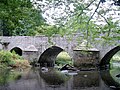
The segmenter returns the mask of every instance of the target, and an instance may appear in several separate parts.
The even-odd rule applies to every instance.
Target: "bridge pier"
[[[97,69],[97,65],[99,64],[99,51],[97,50],[74,50],[73,53],[74,51],[73,59],[74,61],[73,62],[74,66],[80,68],[78,69],[85,70],[83,69],[87,70],[92,69]]]

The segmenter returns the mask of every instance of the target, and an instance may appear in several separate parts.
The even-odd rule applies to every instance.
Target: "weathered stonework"
[[[75,67],[79,67],[77,68],[81,69],[85,68],[83,69],[89,69],[87,68],[92,69],[94,68],[94,70],[99,63],[99,51],[91,51],[87,50],[89,51],[79,50],[75,50],[73,51],[74,53],[73,58],[74,62],[73,62]]]
[[[82,45],[84,45],[84,43],[82,43],[82,41],[78,41],[78,38],[82,37],[84,37],[76,34],[75,35],[71,35],[73,36],[69,39],[70,35],[69,37],[65,36],[61,37],[62,36],[57,35],[51,38],[49,38],[45,36],[8,36],[10,37],[5,36],[1,36],[0,39],[1,40],[0,49],[9,50],[9,51],[15,48],[19,48],[22,52],[21,52],[23,57],[31,61],[37,60],[38,61],[44,60],[41,62],[44,62],[45,58],[48,61],[55,58],[58,53],[53,51],[51,51],[52,55],[40,60],[41,55],[49,48],[51,48],[53,46],[57,46],[57,47],[62,49],[68,53],[73,60],[74,65],[78,67],[82,66],[80,65],[85,65],[85,67],[92,64],[94,66],[95,66],[101,62],[100,60],[104,57],[106,53],[110,51],[112,49],[116,47],[113,43],[113,45],[105,44],[99,44],[99,43],[92,45],[99,50],[99,53],[100,55],[98,55],[98,52],[94,51],[93,52],[88,54],[84,54],[82,53],[84,49],[80,50],[75,50],[76,47],[81,48]],[[120,44],[120,40],[116,41],[117,45],[119,45]],[[116,51],[118,51],[117,49]],[[99,57],[97,56],[101,56]],[[99,62],[98,59],[99,58]],[[107,62],[109,62],[108,60]],[[83,41],[84,42],[84,39]],[[88,51],[89,53],[89,50]]]

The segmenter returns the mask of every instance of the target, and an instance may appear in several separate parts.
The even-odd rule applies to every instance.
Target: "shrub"
[[[4,50],[0,51],[0,61],[1,63],[10,64],[8,63],[12,61],[12,54],[8,51],[2,51]]]
[[[70,64],[72,65],[72,61],[70,55],[69,57],[68,53],[63,51],[64,52],[62,52],[57,56],[55,64],[56,63],[57,65],[61,65]]]
[[[0,51],[0,64],[2,68],[2,66],[6,65],[6,66],[12,66],[12,67],[22,67],[23,66],[25,67],[25,65],[27,66],[29,66],[29,63],[28,60],[25,60],[23,58],[14,52],[11,53],[10,51],[4,51],[4,50]],[[24,64],[26,64],[24,65]],[[27,63],[26,62],[27,62]]]

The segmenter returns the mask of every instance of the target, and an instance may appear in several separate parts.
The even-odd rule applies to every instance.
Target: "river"
[[[96,70],[92,71],[82,71],[66,72],[62,72],[53,68],[48,68],[48,70],[46,71],[42,70],[39,68],[31,68],[33,69],[29,69],[21,70],[23,69],[18,69],[10,70],[12,69],[6,70],[1,70],[0,73],[0,90],[117,90],[115,89],[119,90],[120,82],[120,78],[115,76],[118,74],[120,74],[120,70],[119,69],[111,70],[106,70],[100,71]]]

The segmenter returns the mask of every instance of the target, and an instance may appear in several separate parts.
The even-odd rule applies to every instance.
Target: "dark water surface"
[[[67,71],[63,72],[61,72],[50,67],[48,71],[40,71],[42,70],[38,68],[36,69],[18,70],[6,70],[0,71],[0,90],[120,90],[119,88],[120,78],[114,76],[119,73],[118,72],[114,74],[113,75],[114,71],[81,71],[77,72],[79,74],[76,74],[76,72],[73,72],[68,73]]]

